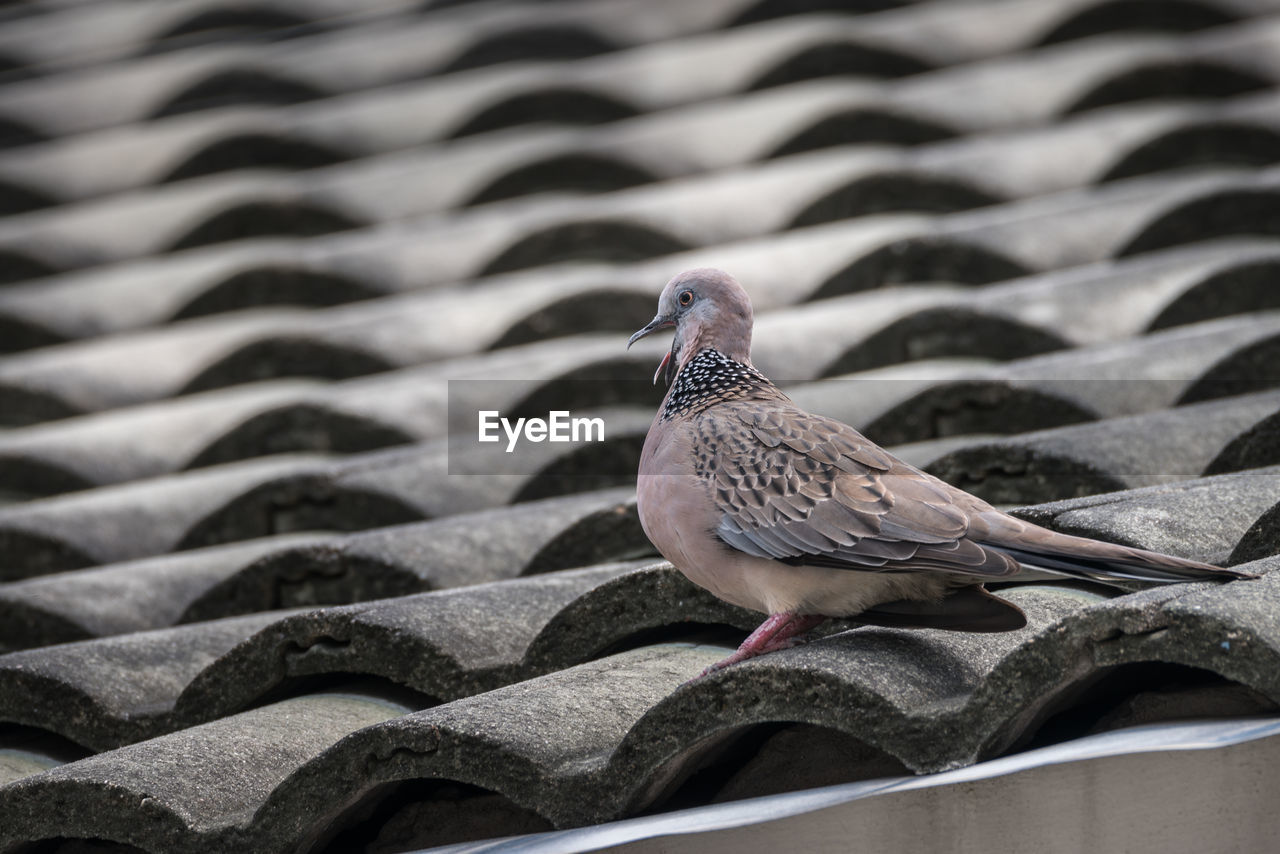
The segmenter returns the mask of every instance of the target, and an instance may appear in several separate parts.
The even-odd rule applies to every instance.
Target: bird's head
[[[702,349],[713,348],[733,359],[748,364],[753,320],[751,303],[744,289],[731,275],[713,268],[697,268],[680,273],[669,281],[660,295],[657,315],[651,322],[631,336],[627,346],[661,329],[674,328],[675,332],[671,349],[663,358],[654,377],[654,383],[661,375],[669,385],[681,367]]]

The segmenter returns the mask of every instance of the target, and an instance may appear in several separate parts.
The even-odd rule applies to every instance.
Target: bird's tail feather
[[[1058,535],[1067,540],[1089,545],[1087,550],[1078,546],[1070,551],[1051,548],[1029,550],[996,543],[982,543],[986,547],[1003,552],[1025,566],[1071,577],[1100,581],[1130,580],[1163,583],[1220,580],[1255,577],[1247,573],[1144,550],[1063,535]]]

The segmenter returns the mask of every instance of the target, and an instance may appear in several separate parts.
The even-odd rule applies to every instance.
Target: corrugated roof
[[[322,0],[140,2],[39,0],[0,8],[0,645],[0,850],[73,850],[79,839],[149,851],[388,851],[569,827],[816,786],[950,769],[1151,720],[1273,712],[1280,701],[1280,441],[1280,125],[1280,7],[1267,0],[852,2],[580,0],[343,4]],[[633,471],[659,392],[647,382],[662,346],[624,347],[669,275],[700,264],[727,268],[745,284],[757,309],[754,361],[806,407],[843,419],[918,465],[1042,525],[1260,572],[1259,581],[1137,590],[1036,582],[1001,590],[1028,613],[1027,629],[993,636],[827,624],[822,639],[681,685],[743,638],[760,617],[717,600],[656,558],[636,518]],[[513,416],[565,409],[606,419],[609,441],[476,456],[449,442],[479,392]]]

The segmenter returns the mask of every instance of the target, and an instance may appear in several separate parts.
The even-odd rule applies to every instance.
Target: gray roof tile
[[[19,430],[0,436],[0,467],[8,471],[9,490],[63,491],[113,483],[240,459],[247,454],[307,450],[353,452],[445,436],[446,378],[505,376],[517,365],[524,376],[545,378],[484,388],[487,400],[509,407],[543,394],[563,403],[582,364],[592,364],[596,381],[634,374],[662,348],[651,347],[623,357],[619,337],[536,343],[477,360],[456,360],[327,386],[284,382],[252,385]],[[802,401],[870,430],[881,441],[897,443],[934,437],[919,430],[974,430],[1008,415],[970,413],[986,421],[964,420],[964,401],[996,395],[1040,402],[1006,430],[1143,411],[1170,405],[1195,392],[1194,400],[1233,393],[1231,359],[1265,360],[1275,346],[1278,319],[1265,312],[1192,325],[1110,344],[1010,362],[1005,366],[929,374],[908,382],[897,369],[848,376],[847,382],[875,381],[873,395],[848,396],[838,386],[820,383],[797,391]],[[987,343],[968,342],[944,321],[964,305],[979,316],[1017,315],[1022,298],[1032,320],[1049,305],[1038,282],[1028,295],[1006,287],[976,298],[942,288],[860,294],[762,318],[756,363],[786,386],[844,366],[889,364],[904,358],[943,355],[993,355]],[[640,380],[619,387],[596,382],[571,393],[576,406],[609,404],[608,395],[625,394],[627,401],[649,406],[657,399]],[[647,425],[643,412],[627,417],[616,415],[614,429]],[[110,389],[90,384],[91,374],[79,382],[101,396]],[[847,345],[864,324],[870,333],[859,344]],[[1099,330],[1082,322],[1080,337],[1098,337]],[[110,365],[84,360],[83,367],[96,373]],[[103,381],[126,381],[127,375],[103,374]],[[1022,352],[1044,349],[1033,337]],[[947,422],[932,413],[948,411]]]
[[[325,753],[279,789],[271,803],[292,802],[289,809],[264,810],[260,816],[289,815],[301,807],[310,826],[326,827],[337,804],[379,782],[417,777],[459,779],[499,792],[561,825],[594,821],[662,799],[690,770],[688,752],[703,739],[723,738],[743,727],[800,717],[807,723],[852,734],[912,766],[943,767],[995,749],[1023,735],[1033,719],[1012,720],[990,713],[1002,694],[1015,692],[1034,708],[1047,709],[1060,692],[1080,677],[1072,671],[1075,646],[1061,641],[1064,630],[1084,645],[1113,631],[1116,639],[1106,646],[1108,664],[1168,656],[1164,631],[1152,634],[1153,626],[1182,624],[1180,631],[1214,633],[1210,623],[1197,618],[1204,609],[1180,607],[1185,597],[1139,594],[1108,601],[1080,593],[1027,588],[1011,593],[1033,618],[1027,631],[999,636],[995,645],[944,633],[866,629],[842,634],[751,663],[663,698],[638,719],[621,708],[643,685],[662,684],[710,659],[700,648],[636,651],[625,661],[607,659],[608,671],[588,665],[374,726]],[[610,706],[600,722],[625,714],[626,737],[601,743],[577,729],[563,714],[566,696],[578,711],[584,694]],[[518,717],[502,737],[483,735],[497,721],[536,713],[539,733],[555,732],[554,739],[522,740]],[[571,691],[546,689],[569,678],[582,687],[588,672],[593,680],[626,678],[631,688],[605,697],[583,687]],[[402,747],[401,759],[353,775],[355,758],[393,745]],[[1245,682],[1274,700],[1276,687],[1268,675],[1248,671]],[[1241,672],[1219,652],[1196,660],[1196,665]],[[317,798],[321,781],[346,780],[347,791]],[[801,710],[787,700],[799,691],[818,698]],[[641,662],[648,669],[663,660],[663,671],[637,681]],[[938,738],[939,717],[953,720],[946,739]],[[1205,592],[1240,589],[1240,584]],[[1153,638],[1136,646],[1129,639]],[[269,817],[263,834],[273,834]]]
[[[783,229],[797,216],[822,220],[849,214],[833,203],[830,211],[810,214],[805,210],[831,191],[831,164],[849,177],[847,157],[825,153],[783,160],[741,173],[731,172],[586,198],[555,197],[484,206],[445,218],[430,213],[408,228],[357,231],[335,245],[347,247],[348,262],[372,253],[396,252],[395,267],[415,271],[419,286],[438,286],[464,278],[504,272],[570,259],[639,260],[712,244],[741,240]],[[225,178],[199,183],[221,198],[201,212],[184,214],[161,205],[108,203],[8,219],[0,225],[0,245],[64,269],[249,236],[273,236],[289,230],[306,237],[374,223],[374,211],[339,205],[320,188],[304,197],[288,187],[289,178]],[[1227,174],[1148,180],[1140,177],[1079,193],[1068,192],[1015,209],[1016,225],[1000,227],[1012,212],[954,214],[939,230],[952,233],[951,224],[972,241],[1008,243],[999,255],[1032,268],[1048,269],[1177,244],[1152,228],[1194,227],[1196,208],[1184,209],[1193,199],[1243,191],[1242,182]],[[1070,215],[1075,228],[1061,231],[1054,244],[1027,246],[1026,228]],[[990,194],[957,195],[946,204],[966,208],[996,200]],[[1208,237],[1256,230],[1224,217]],[[1275,178],[1263,171],[1249,190],[1264,197]],[[193,191],[184,183],[167,194],[179,202]],[[749,200],[764,194],[776,199],[774,206],[751,205]],[[152,226],[129,228],[124,224],[135,220]]]
[[[505,326],[509,338],[522,322],[538,323],[542,306],[558,306],[576,292],[592,299],[584,308],[583,323],[616,307],[619,294],[636,291],[631,317],[610,319],[608,324],[628,328],[640,322],[640,270],[615,275],[590,269],[577,273],[561,286],[552,272],[512,280],[487,290],[372,303],[308,315],[262,312],[242,318],[215,319],[146,335],[84,343],[0,359],[0,383],[11,421],[21,423],[80,410],[108,408],[258,377],[259,365],[274,364],[276,374],[325,366],[321,372],[336,377],[447,355],[456,348],[474,349]],[[759,359],[781,378],[802,378],[807,372],[792,362],[775,364],[771,351],[799,325],[825,320],[837,334],[823,340],[839,348],[859,325],[876,334],[842,356],[804,353],[805,359],[827,358],[833,371],[872,366],[895,358],[940,355],[910,341],[928,338],[943,316],[929,313],[937,308],[962,309],[1025,337],[1013,350],[990,352],[990,344],[970,343],[967,350],[1006,358],[1057,345],[1064,333],[1080,344],[1138,331],[1148,322],[1163,325],[1177,320],[1149,319],[1157,310],[1183,312],[1209,301],[1202,314],[1236,312],[1270,305],[1263,283],[1274,258],[1273,244],[1209,244],[1190,250],[1170,250],[1109,265],[1032,277],[969,295],[934,286],[916,291],[873,294],[773,317],[764,309]],[[229,396],[252,409],[270,405],[273,394],[283,401],[307,397],[305,387],[283,385],[276,392],[264,389]],[[452,334],[481,293],[497,302],[493,322],[461,326],[462,334]],[[1119,287],[1126,293],[1126,312],[1104,311],[1102,299],[1072,299],[1067,293],[1113,295]],[[560,343],[529,349],[549,369],[569,351]],[[806,245],[783,241],[770,249],[779,276],[790,252]],[[430,368],[425,375],[454,375],[471,370],[467,360]],[[825,287],[857,277],[848,273],[875,253],[827,280]],[[831,321],[841,309],[858,318],[856,326]],[[829,234],[820,233],[810,250],[824,244],[835,250]],[[772,271],[761,263],[760,286],[769,286]],[[207,423],[202,435],[218,432],[215,421]],[[966,353],[959,341],[945,355]],[[502,356],[495,359],[488,371],[501,371]],[[601,353],[609,351],[611,339],[600,339]],[[743,261],[768,258],[753,251]],[[404,435],[424,435],[396,424]],[[510,358],[529,359],[529,355],[513,350]],[[481,337],[468,342],[468,327]],[[1193,300],[1179,309],[1178,299]]]
[[[114,838],[151,847],[197,849],[197,837],[247,820],[262,800],[289,773],[350,732],[403,713],[406,707],[354,693],[299,697],[68,764],[12,783],[0,795],[0,808],[13,819],[0,832],[0,842],[7,846],[21,839],[68,835],[90,837],[104,832]],[[56,817],[42,807],[51,793],[61,791],[66,801]]]
[[[270,563],[272,556],[313,547],[306,553],[319,554],[328,537],[321,535],[282,535],[150,558],[0,583],[0,612],[3,616],[0,649],[19,649],[166,627],[183,621],[189,607],[226,580],[240,573],[258,573],[261,559]],[[266,610],[280,606],[273,584],[263,583],[258,607],[245,610]],[[282,580],[278,588],[288,590],[289,582]],[[239,601],[250,599],[242,594]]]
[[[1269,93],[1220,106],[1163,106],[1086,118],[1047,129],[926,147],[915,155],[882,148],[809,157],[820,170],[808,180],[844,185],[826,193],[796,188],[814,204],[791,212],[805,224],[886,209],[937,210],[1070,188],[1118,168],[1129,174],[1178,164],[1175,152],[1187,150],[1186,133],[1202,134],[1187,162],[1248,157],[1266,162],[1274,159],[1274,145],[1267,142],[1274,95]],[[235,197],[260,200],[296,189],[355,220],[374,221],[446,209],[487,186],[491,188],[527,172],[534,188],[538,168],[556,175],[575,175],[590,164],[558,161],[557,157],[603,153],[622,169],[629,160],[650,176],[671,177],[688,130],[668,120],[649,131],[640,125],[585,132],[553,132],[412,155],[367,160],[295,179],[262,177],[195,183],[106,201],[30,220],[21,229],[38,232],[55,224],[83,232],[71,242],[91,241],[94,230],[112,227],[127,210],[131,216],[153,216],[170,230],[228,206]],[[10,311],[26,317],[33,330],[69,323],[63,313],[40,320],[21,311],[41,310],[41,304],[12,291],[8,296]],[[101,239],[119,245],[119,235],[101,231]],[[805,173],[790,165],[782,173],[802,177]],[[197,275],[209,276],[200,264],[187,268]],[[1047,156],[1056,149],[1071,152],[1071,157]],[[363,283],[373,293],[381,286],[375,280]],[[21,164],[17,172],[27,175],[32,165]],[[723,146],[707,154],[723,158]],[[635,151],[620,162],[617,152]],[[153,228],[147,240],[161,238]],[[701,168],[730,164],[704,163]]]
[[[502,197],[494,187],[517,169],[530,169],[542,159],[600,152],[621,166],[616,153],[636,149],[640,183],[674,175],[670,161],[659,158],[661,124],[651,121],[649,131],[639,124],[590,132],[547,134],[541,153],[527,140],[499,140],[489,155],[483,145],[365,159],[300,176],[249,174],[157,187],[43,214],[8,224],[9,240],[91,247],[97,257],[117,259],[164,248],[221,212],[246,203],[307,206],[340,214],[355,226],[445,211],[481,197]],[[1092,116],[1037,131],[930,146],[915,153],[872,149],[863,153],[813,154],[807,173],[797,162],[758,168],[757,176],[777,171],[800,183],[787,191],[815,201],[819,195],[803,182],[838,188],[800,211],[790,202],[779,211],[799,224],[893,208],[956,209],[1073,187],[1119,169],[1130,174],[1145,171],[1139,156],[1125,154],[1164,135],[1209,122],[1253,123],[1261,134],[1258,145],[1274,138],[1274,93],[1270,91],[1236,105],[1160,107],[1130,114]],[[122,217],[151,226],[120,230]]]
[[[639,572],[635,564],[615,564],[308,612],[274,611],[0,655],[1,720],[50,731],[99,752],[233,714],[316,674],[359,674],[389,679],[442,703],[576,664],[644,631],[692,621],[749,627],[755,618],[694,587],[665,563]],[[614,614],[607,634],[586,633],[581,622],[606,612]],[[641,609],[634,605],[642,592],[653,598]]]
[[[683,645],[658,645],[628,652],[400,718],[342,742],[294,775],[259,813],[261,823],[250,838],[290,838],[331,825],[338,801],[356,797],[377,783],[425,777],[455,780],[495,791],[558,824],[581,823],[584,812],[609,810],[611,798],[600,786],[600,772],[628,730],[695,668],[711,661],[714,650]],[[385,759],[359,766],[372,750]]]
[[[939,217],[883,216],[819,226],[756,248],[752,243],[667,259],[648,268],[660,270],[699,261],[710,255],[774,256],[775,264],[802,246],[823,259],[829,273],[812,292],[792,290],[791,301],[812,295],[829,296],[869,288],[872,283],[944,278],[966,283],[983,283],[1028,271],[1081,264],[1105,259],[1112,253],[1162,248],[1179,229],[1199,229],[1203,238],[1258,233],[1261,211],[1268,203],[1270,177],[1261,177],[1244,190],[1242,180],[1225,172],[1214,175],[1193,175],[1177,180],[1138,179],[1094,191],[1062,194],[981,211]],[[390,233],[359,234],[327,245],[326,275],[343,277],[358,264],[386,272],[389,252],[399,268],[394,274],[378,276],[386,283],[413,281],[415,287],[442,288],[467,271],[441,266],[440,254],[455,240],[476,239],[457,248],[459,261],[467,251],[493,252],[526,258],[512,263],[536,265],[553,262],[561,250],[580,254],[587,244],[574,242],[614,239],[592,228],[574,238],[574,223],[613,223],[621,229],[615,239],[638,233],[643,205],[653,205],[645,217],[714,217],[717,204],[729,204],[731,193],[712,204],[705,199],[686,211],[684,194],[652,188],[595,199],[557,201],[561,213],[549,217],[546,204],[524,209],[532,220],[523,238],[514,222],[503,228],[506,233],[480,233],[497,215],[478,216],[469,228],[450,228],[436,234],[436,243]],[[39,329],[45,322],[30,314],[31,306],[43,303],[42,316],[99,311],[96,304],[118,313],[120,299],[145,282],[123,274],[10,290],[6,300],[19,328]],[[294,266],[294,261],[262,261],[274,243],[253,250],[265,266]],[[641,206],[620,219],[622,196]],[[1034,243],[1034,235],[1054,234],[1054,242]],[[156,266],[154,275],[167,278],[174,270]],[[587,210],[609,207],[583,219]],[[318,255],[307,263],[317,270]],[[1203,232],[1211,218],[1212,230]]]
[[[275,503],[266,494],[274,485],[281,508],[256,521],[256,531],[240,530],[230,540],[276,532],[262,529],[291,514],[288,507],[306,506],[307,486],[330,492],[322,483],[326,465],[322,457],[297,455],[239,464],[208,471],[12,505],[0,509],[4,565],[11,578],[159,554],[178,548],[189,531],[202,520],[234,499],[256,490],[261,497],[257,513]],[[409,521],[405,518],[379,521]]]
[[[929,57],[935,63],[957,62],[993,55],[1026,44],[1047,21],[1047,6],[1033,2],[976,2],[958,7],[936,4],[845,21],[838,18],[786,20],[738,34],[720,34],[715,39],[687,40],[674,52],[663,48],[648,52],[667,62],[684,52],[697,61],[698,48],[722,62],[725,55],[738,54],[749,66],[747,73],[736,72],[743,86],[753,73],[757,78],[793,51],[806,36],[811,43],[833,42],[832,33],[913,55]],[[457,42],[459,28],[468,27],[464,14],[453,25],[436,15],[418,25],[406,27],[404,18],[364,31],[363,38],[340,35],[301,42],[294,49],[296,73],[309,74],[312,70],[302,68],[308,53],[323,57],[336,37],[370,56],[356,58],[366,63],[382,62],[387,69],[406,62],[421,68],[430,64],[428,43]],[[542,21],[553,21],[558,16],[577,21],[603,13],[604,18],[630,5],[626,25],[633,34],[599,29],[614,40],[669,37],[674,29],[707,27],[721,14],[705,2],[692,11],[680,4],[670,4],[662,16],[643,13],[640,4],[560,3],[536,13]],[[350,112],[364,117],[376,111],[379,98],[413,97],[414,89],[352,97]],[[625,55],[607,58],[604,66],[619,65],[624,69],[653,62],[641,51],[638,56]],[[221,52],[222,57],[247,57],[268,51],[252,48]],[[503,12],[477,17],[471,29],[502,19]],[[1007,24],[996,34],[984,23],[995,13]],[[73,91],[81,82],[71,77],[58,82],[58,89]],[[359,77],[349,83],[326,77],[325,87],[360,85]],[[528,8],[506,9],[506,17],[531,17]],[[85,117],[62,116],[61,122],[80,121],[76,128],[83,129]],[[393,51],[378,50],[378,40],[395,45]],[[1264,3],[1242,14],[1270,11]],[[85,25],[85,31],[94,33],[101,45],[100,29]],[[726,35],[738,50],[725,51]],[[1034,53],[1029,58],[1032,63],[1045,61]],[[578,70],[578,74],[590,78],[590,70]],[[663,95],[681,95],[677,88]],[[418,88],[430,93],[431,84]],[[1080,52],[1097,51],[1091,45]],[[418,122],[435,120],[418,116]],[[22,98],[10,98],[21,105]]]
[[[1259,523],[1275,516],[1274,507],[1280,500],[1274,476],[1277,471],[1275,466],[1207,477],[1043,504],[1017,510],[1019,516],[1064,532],[1114,541],[1165,552],[1183,550],[1232,565],[1240,564],[1242,556],[1231,552],[1259,532]]]
[[[349,535],[288,534],[13,581],[0,584],[0,648],[19,648],[159,628],[182,623],[279,608],[354,601],[494,581],[651,553],[640,529],[629,490],[609,490]],[[24,566],[40,568],[30,557]]]
[[[1280,391],[1259,394],[1023,434],[952,451],[926,466],[931,473],[996,503],[1031,503],[1116,490],[1197,476],[1218,468],[1214,464],[1225,448],[1241,435],[1280,410]],[[1260,445],[1250,457],[1236,461],[1244,468],[1258,468],[1280,462],[1272,449]],[[1142,441],[1157,435],[1160,441]]]
[[[266,233],[278,232],[280,221],[270,225],[274,217],[307,217],[313,228],[325,232],[358,224],[362,221],[357,211],[339,211],[321,204],[316,207],[317,198],[307,202],[288,200],[284,213],[272,213],[271,207],[281,202],[280,198],[273,199],[257,194],[246,208],[230,216],[242,218],[238,225],[215,214],[200,218],[208,228],[203,230],[188,218],[187,224],[177,226],[178,231],[187,233],[193,241],[198,231],[202,240],[215,239],[215,234],[232,234],[244,231],[244,222],[252,221]],[[40,227],[11,224],[4,230],[9,232],[8,242],[19,255],[64,269],[118,257],[129,257],[137,251],[126,245],[132,233],[116,233],[113,239],[99,240],[95,248],[93,241],[71,236],[53,239],[48,234],[39,239]],[[1269,40],[1273,39],[1272,27],[1264,26],[1252,21],[1248,27],[1228,28],[1222,32],[1214,32],[1198,38],[1204,43],[1185,40],[1178,41],[1178,61],[1187,61],[1181,54],[1190,46],[1192,58],[1201,52],[1226,54],[1224,62],[1248,64],[1252,61],[1251,73],[1270,74]],[[471,82],[491,87],[497,85],[506,93],[513,84],[532,89],[556,85],[549,80],[538,80],[548,74],[547,69],[521,69],[495,75],[482,75]],[[651,79],[654,75],[634,67],[635,61],[619,64],[608,57],[602,84],[632,89],[636,80]],[[411,104],[412,112],[439,118],[445,114],[445,105],[450,101],[469,105],[485,98],[480,91],[458,91],[446,86],[444,102]],[[1073,78],[1060,63],[1049,62],[1032,70],[1022,69],[1015,75],[1020,81],[1028,77],[1034,72],[1046,75],[1040,90],[1047,86],[1059,86]],[[173,214],[169,214],[160,233],[154,229],[138,230],[139,235],[145,230],[156,249],[180,238],[172,223]],[[959,81],[971,89],[971,84],[1002,75],[1001,70],[984,69],[976,81],[962,79],[962,73],[947,75],[943,80],[949,87]],[[1090,56],[1089,70],[1096,76],[1099,65],[1106,66],[1108,50],[1101,45],[1092,45],[1092,50],[1086,51]],[[109,102],[117,109],[125,105],[120,99],[103,99],[93,93],[91,88],[82,87],[77,97],[87,97],[100,106]],[[685,76],[686,81],[697,80],[704,86],[716,76],[707,73],[707,62],[702,62],[698,73]],[[573,86],[589,88],[594,85],[590,74],[577,69]],[[1158,40],[1152,44],[1152,62],[1171,55],[1168,49],[1162,50]],[[1135,44],[1125,44],[1124,61],[1131,62]],[[659,49],[656,60],[663,63],[671,63],[674,59]],[[920,91],[926,102],[938,94],[924,86]],[[1043,91],[1037,91],[1036,104],[1048,104],[1054,99],[1044,97]],[[98,76],[92,80],[92,85],[112,85],[111,80]],[[39,90],[30,96],[48,102],[48,93]],[[143,79],[159,80],[167,75],[143,74]],[[685,97],[697,97],[686,85],[681,91]],[[939,107],[955,101],[955,97],[944,97]],[[76,115],[86,115],[89,111],[81,106],[76,108]],[[75,220],[68,220],[61,228],[75,228]],[[640,92],[630,92],[617,98],[637,97]],[[0,91],[0,109],[4,109],[5,93]],[[234,193],[234,183],[225,187],[224,193]],[[633,52],[643,61],[646,56],[646,51]],[[642,94],[653,96],[656,90],[649,88]],[[9,92],[10,100],[23,93]],[[1003,70],[1004,74],[1014,74],[1013,70]],[[166,61],[168,57],[160,56],[157,61]],[[997,124],[1009,122],[1005,119],[997,120]],[[461,75],[469,80],[476,75]],[[909,97],[898,100],[911,102]],[[632,57],[628,52],[622,57]],[[979,100],[978,104],[991,102]],[[41,219],[37,213],[36,223]],[[257,206],[260,201],[266,206]],[[1076,66],[1084,67],[1077,61]]]
[[[50,730],[99,751],[146,738],[166,730],[166,718],[179,691],[201,670],[259,629],[281,617],[275,614],[259,614],[212,623],[39,649],[0,656],[0,680],[6,685],[0,700],[0,720]]]
[[[585,661],[656,628],[678,632],[682,623],[730,624],[744,630],[753,624],[755,616],[716,600],[662,563],[645,569],[632,564],[599,565],[588,569],[562,571],[528,578],[327,609],[279,619],[202,670],[185,688],[176,702],[175,718],[185,722],[227,714],[248,706],[292,681],[318,674],[350,673],[386,677],[445,703]],[[635,603],[643,592],[655,599],[639,608]],[[600,614],[610,614],[608,627],[601,633]]]
[[[6,31],[0,38],[0,53],[21,56],[26,62],[46,68],[50,65],[96,63],[129,56],[144,49],[158,34],[173,29],[203,13],[224,11],[223,3],[206,0],[187,0],[183,2],[68,4],[22,20],[7,22]],[[293,0],[287,4],[260,4],[257,8],[265,10],[278,9],[301,18],[316,19],[354,11],[348,7],[325,0]],[[387,12],[403,5],[403,0],[384,0],[364,5],[354,13]]]
[[[860,2],[573,0],[335,6],[331,0],[102,4],[36,0],[0,36],[0,499],[0,847],[129,845],[149,852],[406,848],[541,830],[815,786],[946,768],[1141,721],[1276,711],[1275,569],[1280,540],[1275,294],[1280,21],[1270,0]],[[1026,630],[988,636],[826,624],[818,639],[680,687],[756,622],[649,557],[630,482],[657,393],[647,380],[665,341],[624,351],[623,336],[651,316],[656,286],[678,270],[703,264],[733,270],[756,300],[756,362],[808,407],[846,419],[904,454],[1019,503],[1111,486],[1117,490],[1015,511],[1059,529],[1252,569],[1259,580],[1138,590],[1033,579],[1001,586],[1029,615]],[[609,441],[585,446],[540,444],[519,455],[451,447],[479,387],[511,415],[565,408],[609,419]]]
[[[1090,644],[1109,637],[1097,654],[1101,666],[1170,657],[1224,672],[1275,700],[1274,670],[1253,667],[1258,655],[1274,655],[1265,643],[1253,654],[1255,638],[1232,634],[1236,655],[1185,656],[1213,634],[1214,609],[1230,611],[1234,593],[1250,586],[1246,601],[1255,602],[1272,587],[1265,580],[1218,587],[1204,585],[1134,594],[1109,601],[1071,591],[1029,588],[1007,592],[1033,616],[1028,630],[983,638],[945,633],[863,629],[753,662],[662,700],[670,680],[714,658],[714,650],[648,648],[594,665],[586,665],[375,726],[321,754],[273,791],[261,788],[256,795],[274,805],[306,796],[307,806],[257,810],[257,824],[246,831],[245,808],[234,809],[240,831],[259,842],[303,832],[301,826],[277,829],[271,816],[305,817],[312,829],[328,825],[342,802],[381,781],[418,777],[460,779],[499,792],[560,824],[593,820],[664,797],[690,768],[672,761],[699,739],[796,715],[797,709],[784,710],[791,682],[824,698],[802,716],[808,723],[850,733],[914,768],[954,764],[969,750],[985,754],[1017,739],[1034,720],[1026,715],[1014,720],[990,714],[995,698],[1015,692],[1042,709],[1078,678],[1062,633]],[[68,796],[93,797],[74,782],[78,772],[101,763],[86,759],[61,775],[47,774],[0,794],[20,808],[30,787],[61,786]],[[337,610],[332,616],[387,614],[376,622],[403,631],[402,605],[389,603]],[[188,820],[187,831],[224,832],[230,823],[222,813],[213,821]],[[372,754],[403,758],[353,773],[352,760]],[[581,729],[582,695],[593,696],[592,727]],[[938,716],[954,719],[950,739],[937,739]],[[219,736],[232,739],[243,715],[224,720]],[[138,745],[138,751],[166,751],[170,736]],[[319,799],[316,785],[340,781],[351,787],[349,795],[326,788]],[[521,718],[542,722],[522,740]],[[1184,632],[1189,642],[1170,648],[1167,638]],[[482,735],[503,720],[500,739]],[[610,683],[624,677],[631,688],[618,692]],[[185,731],[187,740],[204,734],[205,726]],[[290,769],[290,756],[268,761]],[[632,697],[645,703],[640,708],[623,706]],[[579,795],[589,786],[597,795],[587,800]],[[637,696],[645,687],[661,689],[659,693]],[[549,741],[544,737],[549,725],[558,735]],[[839,708],[836,718],[822,711]],[[566,678],[578,689],[565,690]]]
[[[801,405],[858,426],[879,442],[892,445],[974,433],[1011,433],[1152,411],[1178,404],[1207,377],[1203,387],[1215,391],[1209,398],[1239,391],[1224,380],[1215,379],[1218,365],[1231,360],[1231,354],[1250,350],[1242,341],[1271,342],[1273,334],[1256,325],[1263,318],[1251,317],[1198,325],[1100,347],[1068,349],[993,366],[989,360],[954,358],[893,365],[795,386],[788,391]]]

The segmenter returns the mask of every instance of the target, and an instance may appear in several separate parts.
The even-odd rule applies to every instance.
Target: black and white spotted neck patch
[[[662,421],[697,413],[719,402],[741,399],[757,392],[765,391],[767,397],[781,396],[781,392],[761,373],[753,367],[730,358],[712,348],[705,348],[697,353],[678,373],[663,408]]]

